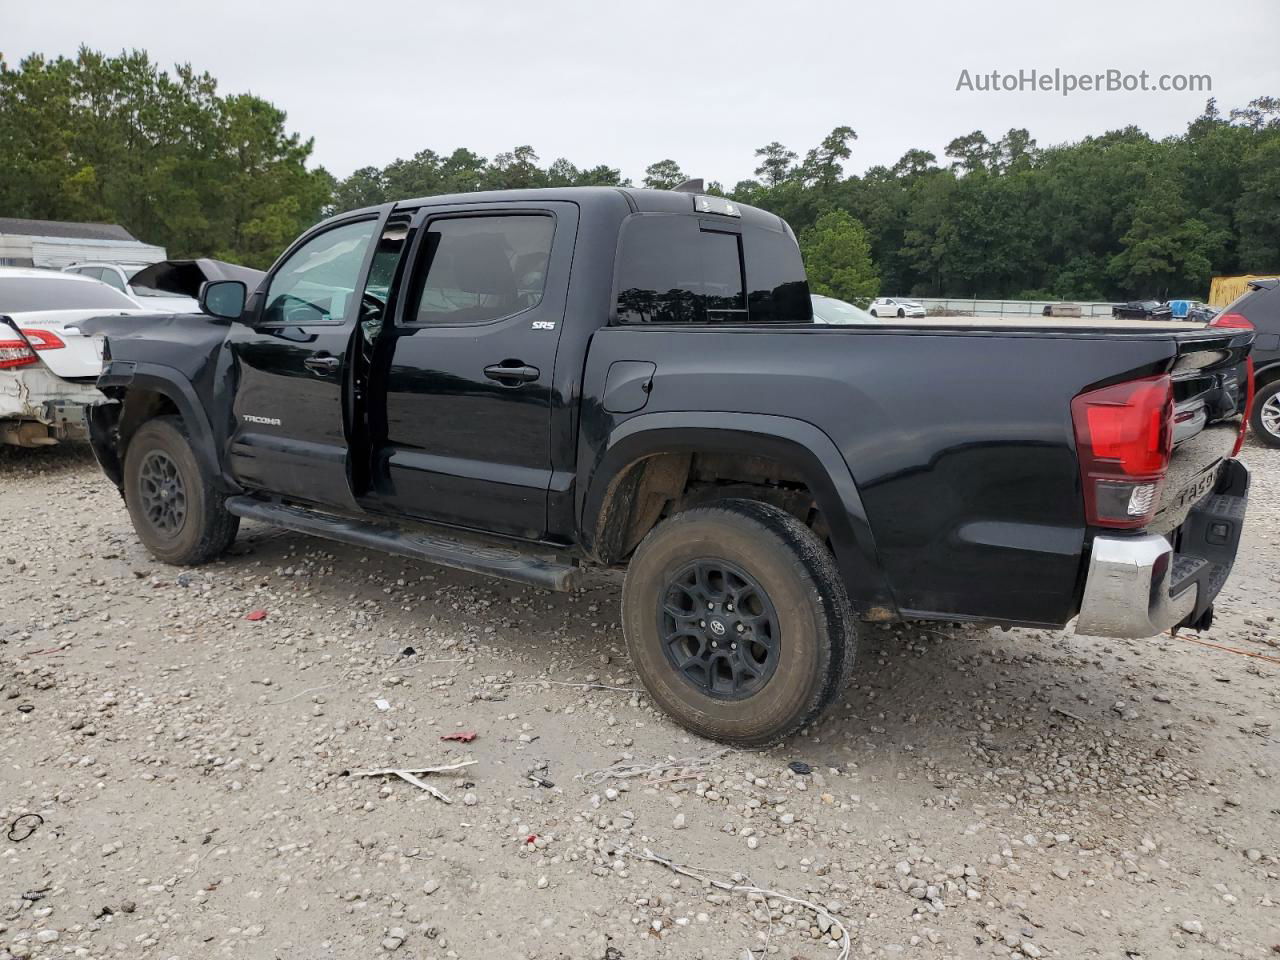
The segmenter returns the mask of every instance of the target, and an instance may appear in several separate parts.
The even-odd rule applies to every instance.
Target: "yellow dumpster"
[[[1247,284],[1254,280],[1274,277],[1274,274],[1262,274],[1258,275],[1245,275],[1225,277],[1214,277],[1211,282],[1209,301],[1209,306],[1216,308],[1224,307],[1246,292]]]

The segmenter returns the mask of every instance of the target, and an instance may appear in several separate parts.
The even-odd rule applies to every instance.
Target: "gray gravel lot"
[[[204,568],[165,568],[139,547],[120,499],[81,449],[0,452],[0,957],[527,958],[747,960],[840,957],[843,928],[853,957],[1275,957],[1280,945],[1280,664],[1174,638],[1111,642],[1052,632],[929,625],[868,629],[851,686],[819,725],[772,751],[728,753],[682,732],[638,692],[618,624],[619,579],[601,574],[575,595],[554,595],[248,524],[227,558]],[[1280,658],[1280,452],[1249,443],[1244,454],[1255,474],[1246,541],[1207,641]],[[350,776],[357,769],[449,765],[465,759],[475,765],[423,777],[454,802],[450,805],[397,778]],[[821,906],[824,916],[773,894],[728,892],[641,858],[646,849],[729,883],[756,886]],[[44,819],[26,840],[8,839],[8,824],[32,812]],[[592,775],[616,764],[648,769],[632,777]]]

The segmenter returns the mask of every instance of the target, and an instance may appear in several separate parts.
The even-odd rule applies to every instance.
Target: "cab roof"
[[[428,206],[514,202],[561,201],[576,203],[581,207],[617,207],[619,200],[624,201],[631,212],[689,214],[717,218],[718,214],[699,214],[694,205],[694,198],[705,194],[626,187],[601,186],[557,187],[460,193],[413,198],[394,202],[395,210],[410,210]],[[742,216],[730,219],[775,230],[786,229],[781,218],[764,210],[734,202]],[[346,218],[356,214],[383,210],[384,205],[345,212],[332,219]]]

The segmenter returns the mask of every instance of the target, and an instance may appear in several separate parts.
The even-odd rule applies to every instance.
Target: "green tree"
[[[307,168],[313,144],[287,131],[285,113],[252,95],[219,96],[215,79],[184,64],[164,72],[142,51],[129,51],[110,57],[83,47],[74,58],[29,56],[14,67],[0,61],[0,215],[118,222],[146,242],[163,245],[174,258],[215,254],[257,265],[269,264],[288,240],[317,220],[329,201],[334,181],[324,170]]]
[[[800,237],[800,243],[811,290],[816,293],[849,301],[864,306],[879,294],[880,281],[871,259],[869,239],[865,228],[845,211],[837,210],[824,215]]]
[[[644,187],[652,189],[672,189],[688,179],[676,161],[669,159],[664,159],[649,165],[645,170],[645,175],[642,182]]]
[[[794,173],[797,154],[789,150],[778,141],[774,141],[755,150],[755,156],[761,159],[760,164],[753,172],[762,179],[767,187],[774,187],[786,180]]]
[[[818,146],[808,151],[804,162],[800,169],[800,174],[804,180],[820,189],[828,188],[837,182],[843,173],[843,163],[851,157],[852,152],[849,142],[857,139],[857,133],[849,126],[837,126],[825,137]]]

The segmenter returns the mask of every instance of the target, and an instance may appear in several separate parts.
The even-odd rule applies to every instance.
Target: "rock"
[[[672,827],[676,830],[682,830],[686,828],[686,817],[684,813],[679,813],[673,818]]]
[[[1188,919],[1180,922],[1180,929],[1188,934],[1199,935],[1203,934],[1203,925],[1201,921],[1194,919]]]
[[[1052,870],[1052,874],[1057,878],[1064,881],[1068,880],[1070,876],[1070,870],[1063,866],[1055,866]]]
[[[35,939],[42,944],[52,943],[59,940],[59,931],[52,929],[43,929],[36,932]]]

